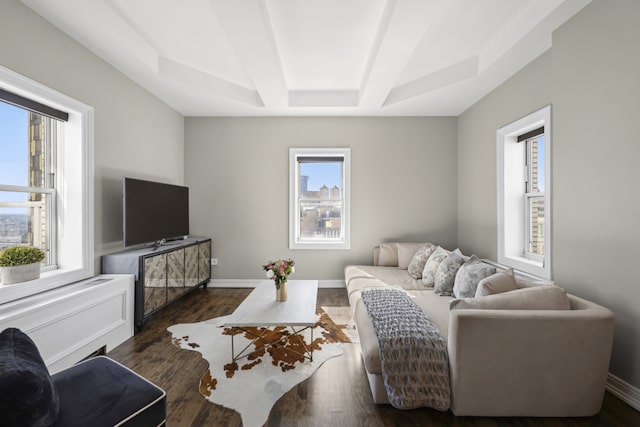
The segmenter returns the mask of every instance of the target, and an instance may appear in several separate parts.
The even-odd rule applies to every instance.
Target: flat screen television
[[[153,243],[158,244],[163,241],[181,238],[189,234],[189,191],[187,187],[123,177],[123,238],[125,247]]]

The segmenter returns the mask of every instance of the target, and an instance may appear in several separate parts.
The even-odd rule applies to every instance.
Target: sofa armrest
[[[450,315],[448,347],[451,370],[452,410],[456,415],[497,416],[589,416],[598,413],[601,407],[607,378],[613,338],[614,319],[612,311],[574,296],[569,295],[572,310],[451,310]]]

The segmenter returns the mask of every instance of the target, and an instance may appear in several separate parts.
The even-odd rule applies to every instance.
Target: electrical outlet
[[[218,259],[216,258],[211,258],[211,265],[213,266],[218,265]]]

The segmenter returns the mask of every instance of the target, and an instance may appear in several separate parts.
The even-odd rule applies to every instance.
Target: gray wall
[[[637,133],[640,114],[640,56],[638,52],[640,1],[594,1],[554,33],[552,48],[503,85],[458,117],[458,243],[464,252],[475,252],[495,259],[497,247],[496,224],[496,187],[495,183],[496,133],[498,128],[547,104],[552,103],[553,145],[552,149],[553,211],[553,269],[555,282],[573,293],[599,303],[615,311],[616,328],[610,372],[636,387],[640,387],[640,288],[634,265],[639,257],[640,228],[636,224],[640,215],[640,200],[633,186],[640,181],[640,168],[636,165],[640,155]]]
[[[428,240],[452,247],[456,240],[456,118],[187,118],[185,124],[185,182],[191,188],[192,228],[194,233],[214,237],[213,253],[219,260],[219,265],[213,269],[214,278],[229,279],[264,278],[260,265],[271,258],[292,257],[297,261],[295,277],[302,279],[343,280],[343,267],[350,263],[371,263],[372,247],[382,241],[399,240],[419,241]],[[289,147],[351,147],[352,184],[351,250],[288,250],[288,151]]]
[[[99,273],[101,254],[122,249],[122,176],[132,176],[182,185],[184,178],[184,121],[183,117],[35,13],[17,1],[0,1],[0,65],[10,69],[89,105],[95,108],[94,158],[95,162],[95,270]]]
[[[556,144],[554,150],[554,246],[555,276],[559,283],[587,298],[600,302],[614,311],[616,316],[616,330],[611,372],[635,386],[640,388],[640,280],[634,266],[640,257],[640,201],[638,189],[633,188],[640,182],[640,145],[638,138],[640,115],[640,2],[633,0],[619,1],[596,1],[554,34],[553,60],[554,119]]]
[[[497,174],[496,131],[503,126],[544,107],[552,102],[551,89],[551,52],[547,51],[502,85],[458,117],[458,244],[464,253],[474,253],[482,258],[497,259]]]

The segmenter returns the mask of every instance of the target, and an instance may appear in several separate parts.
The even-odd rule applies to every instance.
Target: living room
[[[210,287],[217,292],[245,281],[263,279],[262,265],[272,257],[295,258],[297,279],[316,279],[326,286],[342,286],[346,264],[371,264],[371,249],[381,242],[398,241],[431,242],[490,260],[498,260],[498,202],[496,132],[501,128],[546,106],[552,105],[553,146],[552,150],[553,206],[552,251],[553,281],[571,293],[604,306],[615,313],[615,330],[609,371],[623,400],[638,410],[640,399],[640,372],[637,361],[640,350],[640,310],[635,303],[640,296],[635,275],[630,267],[613,269],[605,265],[632,265],[638,254],[639,228],[632,226],[640,210],[640,201],[625,192],[640,176],[634,164],[640,148],[634,141],[636,117],[640,115],[640,57],[638,53],[640,6],[634,1],[592,1],[551,33],[550,47],[457,115],[384,116],[384,112],[369,116],[315,114],[302,116],[250,116],[221,112],[204,116],[180,112],[168,104],[30,8],[39,2],[11,0],[0,4],[0,65],[94,108],[93,165],[93,274],[99,274],[101,256],[122,250],[122,176],[128,176],[190,187],[191,234],[213,238],[212,256],[217,258]],[[351,147],[351,246],[349,250],[306,251],[288,249],[289,147]],[[191,94],[187,88],[179,108],[190,112]]]

